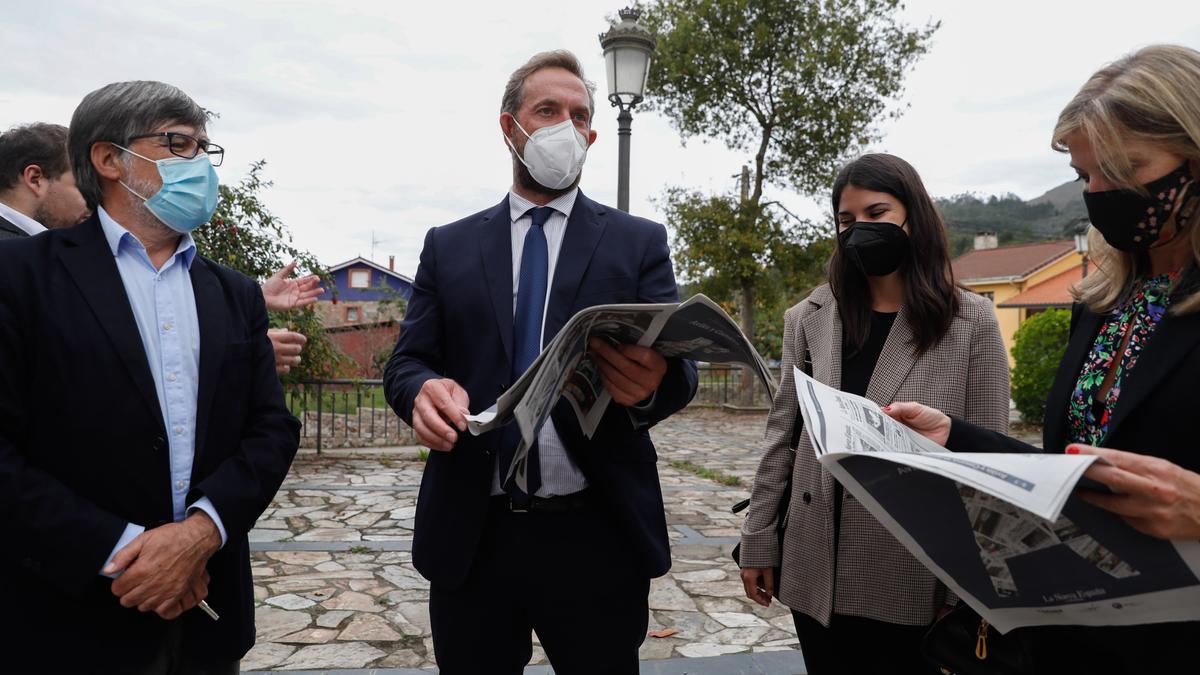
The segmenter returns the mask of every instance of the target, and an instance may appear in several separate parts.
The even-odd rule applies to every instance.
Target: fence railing
[[[769,407],[771,402],[769,393],[759,380],[739,365],[706,364],[698,368],[698,389],[692,403],[716,405],[732,405],[744,407]],[[772,368],[771,371],[778,384],[779,378],[779,368]]]
[[[287,385],[285,394],[289,409],[302,423],[300,447],[321,449],[418,445],[415,433],[388,407],[383,390],[383,381],[378,379],[332,379],[304,381]],[[738,366],[704,365],[699,368],[698,389],[692,403],[715,405],[725,404],[746,407],[764,407],[770,404],[769,395],[759,381],[752,377],[747,382],[745,370]],[[778,382],[778,368],[772,372]]]
[[[319,453],[323,448],[417,445],[414,432],[388,407],[383,390],[383,381],[378,379],[333,379],[304,381],[286,386],[286,398],[289,409],[302,423],[300,447],[315,448]]]

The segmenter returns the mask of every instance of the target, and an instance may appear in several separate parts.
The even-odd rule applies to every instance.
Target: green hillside
[[[982,196],[967,193],[935,200],[947,224],[952,255],[957,256],[972,249],[975,235],[980,232],[995,232],[1001,246],[1026,242],[1069,238],[1080,221],[1086,214],[1082,198],[1082,188],[1078,183],[1071,181],[1055,187],[1039,197],[1026,201],[1013,194]]]

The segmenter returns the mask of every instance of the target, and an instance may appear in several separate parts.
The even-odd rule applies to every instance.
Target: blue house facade
[[[359,257],[332,267],[329,271],[333,279],[333,285],[336,289],[337,303],[393,301],[399,296],[406,301],[412,297],[412,279],[389,268]],[[319,300],[326,301],[334,300],[333,288],[327,288]]]
[[[398,318],[391,308],[395,301],[402,299],[406,302],[412,298],[412,279],[394,271],[394,257],[390,259],[387,267],[359,257],[329,268],[333,281],[332,287],[327,287],[318,300],[318,309],[327,328],[352,325],[367,325],[390,322]]]

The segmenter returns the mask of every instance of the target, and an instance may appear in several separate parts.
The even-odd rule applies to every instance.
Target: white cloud
[[[591,197],[613,205],[617,164],[616,113],[606,104],[603,61],[597,37],[621,2],[277,2],[229,0],[202,3],[88,2],[80,0],[6,6],[0,37],[10,57],[0,72],[0,128],[33,120],[67,123],[80,97],[107,82],[129,79],[158,79],[176,84],[221,116],[209,131],[228,151],[222,179],[236,182],[254,159],[267,159],[268,205],[292,228],[298,243],[330,264],[371,252],[372,237],[378,262],[395,254],[399,271],[414,273],[425,230],[491,206],[501,198],[510,181],[509,158],[496,126],[500,95],[508,74],[533,52],[560,47],[574,50],[598,85],[597,145],[591,150],[582,186]],[[1070,177],[1064,159],[1049,149],[1049,135],[1058,111],[1094,69],[1139,46],[1159,41],[1200,45],[1200,19],[1189,2],[1077,3],[1018,0],[1000,4],[928,0],[910,2],[905,12],[912,22],[942,19],[931,53],[917,64],[908,81],[905,116],[883,126],[884,137],[874,148],[900,154],[915,165],[934,194],[1012,191],[1028,199]],[[650,199],[671,183],[715,191],[731,190],[743,158],[718,143],[692,139],[685,149],[663,117],[636,111],[632,139],[632,211],[660,218]],[[823,198],[810,199],[775,189],[771,194],[802,215],[819,216],[827,207]]]

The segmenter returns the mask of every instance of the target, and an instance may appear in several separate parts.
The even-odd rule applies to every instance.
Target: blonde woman
[[[1136,530],[1165,539],[1200,539],[1200,451],[1197,447],[1196,406],[1200,367],[1200,65],[1200,51],[1175,46],[1149,46],[1096,72],[1061,113],[1053,137],[1053,148],[1070,155],[1071,165],[1085,185],[1084,199],[1093,227],[1088,241],[1099,270],[1078,285],[1070,341],[1047,401],[1043,445],[1047,452],[1104,454],[1113,465],[1094,467],[1088,475],[1110,486],[1117,494],[1081,493],[1085,500],[1123,516]],[[1120,673],[1195,672],[1200,621],[1124,627],[1037,627],[1022,632],[1038,673]],[[892,404],[889,414],[953,450],[1028,450],[1027,446],[913,402]]]
[[[990,301],[955,287],[943,222],[915,169],[901,158],[884,154],[867,154],[844,167],[833,185],[832,204],[837,223],[837,242],[829,267],[829,281],[785,314],[782,383],[768,418],[764,453],[755,478],[740,554],[746,596],[766,606],[777,588],[780,600],[792,610],[808,673],[937,672],[923,661],[919,648],[925,629],[953,599],[942,585],[817,463],[808,434],[792,440],[798,414],[792,369],[797,364],[823,383],[885,404],[896,399],[913,399],[952,411],[998,433],[1007,430],[1009,406],[1008,362]],[[781,548],[774,528],[785,511],[778,506],[790,476],[792,487],[785,538]],[[778,588],[772,568],[783,565]]]

